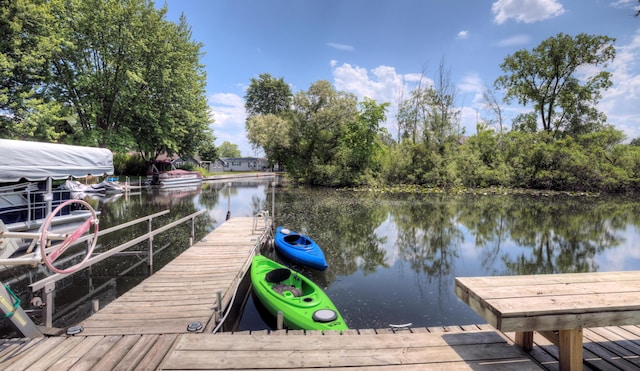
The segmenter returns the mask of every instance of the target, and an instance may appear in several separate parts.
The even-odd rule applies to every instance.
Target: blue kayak
[[[328,266],[323,252],[316,242],[306,236],[282,227],[277,227],[274,239],[275,245],[279,252],[292,261],[300,263],[319,270],[325,270]]]

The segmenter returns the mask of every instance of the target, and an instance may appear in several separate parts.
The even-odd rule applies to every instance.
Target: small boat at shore
[[[309,237],[279,226],[276,229],[274,240],[276,249],[287,258],[291,260],[319,270],[324,270],[329,266],[322,250],[318,244]]]
[[[261,303],[273,316],[282,311],[284,324],[291,329],[318,330],[347,330],[348,328],[344,320],[331,300],[321,288],[308,278],[262,255],[256,255],[253,259],[251,269],[251,280],[254,292]]]
[[[196,186],[202,184],[202,176],[199,172],[180,169],[176,169],[172,163],[168,161],[155,161],[151,163],[147,172],[147,180],[150,185],[162,187],[166,188],[171,187],[177,187]]]
[[[121,185],[116,182],[106,180],[100,183],[95,184],[91,184],[85,185],[78,181],[72,180],[66,180],[64,186],[64,188],[72,192],[81,192],[87,194],[95,193],[108,194],[113,194],[122,193],[123,189]]]

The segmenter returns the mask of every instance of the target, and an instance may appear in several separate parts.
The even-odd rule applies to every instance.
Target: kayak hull
[[[320,270],[325,270],[329,266],[322,250],[318,244],[309,237],[287,229],[282,227],[277,227],[274,239],[276,249],[289,260],[314,268]]]
[[[254,292],[259,300],[271,315],[276,316],[278,312],[282,312],[284,323],[289,329],[318,330],[345,330],[349,328],[333,303],[323,290],[308,278],[276,262],[261,255],[257,255],[253,259],[251,270],[251,279]]]

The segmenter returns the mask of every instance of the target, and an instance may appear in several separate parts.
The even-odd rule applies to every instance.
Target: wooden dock
[[[261,239],[265,242],[265,220],[261,218],[247,217],[243,218],[232,218],[221,225],[203,239],[192,246],[161,269],[81,323],[84,335],[171,334],[186,333],[189,325],[195,323],[203,324],[199,331],[212,331],[214,326],[219,305],[218,300],[218,292],[222,293],[222,308],[226,308],[232,297],[235,289],[249,268],[257,246]],[[255,222],[259,223],[254,230]]]
[[[269,331],[248,331],[236,333],[213,333],[218,305],[218,291],[222,292],[221,306],[227,307],[238,283],[249,269],[251,259],[265,226],[253,218],[232,218],[143,282],[81,323],[85,331],[73,336],[54,336],[31,339],[0,339],[0,370],[165,370],[206,369],[210,370],[283,369],[326,369],[475,370],[559,370],[557,349],[545,337],[535,336],[533,349],[528,353],[514,344],[514,333],[502,333],[487,325],[453,326],[433,328],[387,329],[354,329],[341,332],[289,330]],[[640,368],[640,327],[634,326],[584,329],[584,370],[631,370]],[[195,322],[203,324],[202,329],[191,333],[186,327]]]
[[[232,333],[206,333],[88,336],[81,335],[27,339],[8,339],[0,342],[0,369],[14,371],[33,370],[199,370],[300,369],[365,370],[544,370],[557,371],[559,367],[557,348],[542,336],[535,335],[533,351],[526,353],[513,344],[513,333],[503,334],[486,325],[471,325],[430,328],[416,328],[394,332],[389,329],[348,330],[342,334],[311,331],[260,331]],[[596,328],[585,330],[584,349],[585,353],[584,370],[637,370],[640,366],[640,326]]]

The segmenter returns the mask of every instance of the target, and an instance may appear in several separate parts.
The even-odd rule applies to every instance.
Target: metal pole
[[[55,289],[55,282],[51,282],[46,284],[44,289],[45,305],[45,309],[43,312],[44,317],[43,322],[45,323],[45,327],[51,328],[53,327],[52,323],[52,319],[55,305],[54,297]]]
[[[195,218],[194,216],[191,220],[191,229],[190,233],[189,246],[193,246],[194,241],[195,237]]]
[[[275,182],[271,182],[272,188],[272,210],[271,217],[272,221],[275,221]],[[275,225],[275,222],[271,223]]]
[[[231,186],[231,182],[229,182],[228,184],[227,182],[228,192],[228,209],[227,213],[226,220],[229,220],[231,215],[230,208],[230,196]]]
[[[152,235],[149,236],[148,243],[148,265],[150,275],[152,273],[153,261],[153,241],[154,237],[152,233],[152,219],[148,219],[148,233]]]

